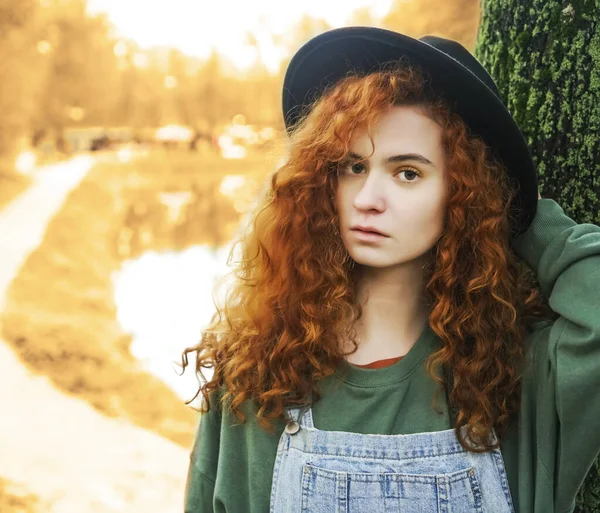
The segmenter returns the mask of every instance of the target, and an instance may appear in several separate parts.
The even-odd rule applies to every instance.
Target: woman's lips
[[[350,230],[359,239],[369,241],[377,241],[388,237],[379,233],[365,231],[357,229]]]

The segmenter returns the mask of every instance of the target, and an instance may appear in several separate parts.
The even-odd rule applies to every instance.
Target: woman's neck
[[[383,272],[368,272],[363,275],[358,288],[357,299],[363,306],[363,316],[354,324],[359,342],[359,347],[356,353],[347,357],[348,361],[359,364],[368,363],[376,360],[401,356],[409,351],[422,333],[429,319],[430,312],[425,303],[422,277],[416,272],[399,272],[391,273],[376,269]],[[345,351],[352,347],[347,343]]]

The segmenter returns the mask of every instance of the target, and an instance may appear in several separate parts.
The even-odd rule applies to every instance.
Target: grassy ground
[[[140,195],[163,190],[187,190],[192,182],[197,184],[210,183],[227,174],[253,173],[262,177],[271,168],[273,160],[263,155],[241,161],[225,161],[219,158],[201,158],[183,153],[153,153],[145,160],[128,164],[100,164],[91,170],[80,186],[67,197],[64,207],[50,223],[43,242],[30,256],[8,291],[6,309],[1,318],[2,336],[16,351],[29,368],[48,377],[60,389],[83,399],[107,415],[125,417],[136,424],[156,432],[187,448],[191,446],[197,414],[160,380],[143,371],[128,350],[131,338],[121,330],[117,321],[110,275],[121,265],[116,241],[123,224],[126,210]]]
[[[0,163],[0,210],[9,203],[29,186],[31,182],[30,178],[17,173],[7,171]]]
[[[0,511],[8,513],[32,513],[39,510],[39,503],[38,498],[33,495],[14,489],[12,484],[1,478],[0,479]]]

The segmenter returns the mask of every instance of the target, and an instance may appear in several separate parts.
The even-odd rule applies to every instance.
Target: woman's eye
[[[399,174],[405,173],[405,180],[400,180],[406,183],[407,182],[414,182],[416,177],[421,177],[420,173],[416,170],[412,168],[406,168],[406,167],[396,172],[396,175],[401,175]],[[359,173],[365,169],[364,165],[360,163],[354,163],[349,165],[344,169],[350,169],[350,170],[354,176]]]
[[[417,171],[410,169],[404,169],[406,170],[402,170],[398,173],[408,173],[412,175],[420,176],[420,175]],[[411,182],[416,180],[412,179],[407,181],[409,181]]]
[[[364,165],[359,163],[348,163],[341,165],[338,169],[338,175],[341,175],[354,174],[352,175],[359,174],[354,172],[355,171],[357,166],[359,167],[358,172],[359,172],[364,169]]]

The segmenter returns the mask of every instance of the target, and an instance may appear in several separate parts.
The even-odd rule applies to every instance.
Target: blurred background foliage
[[[242,71],[237,70],[216,50],[206,60],[187,55],[179,50],[161,47],[142,50],[135,41],[113,36],[109,19],[103,14],[89,15],[85,0],[0,0],[0,107],[3,113],[0,129],[0,157],[4,160],[3,173],[9,172],[6,165],[22,147],[48,144],[59,151],[65,151],[65,130],[80,127],[100,126],[104,127],[127,126],[139,137],[143,130],[171,124],[184,124],[202,134],[212,135],[236,114],[242,114],[247,123],[281,129],[280,90],[285,70],[293,52],[309,38],[332,27],[325,20],[304,15],[286,35],[271,35],[272,43],[285,55],[277,72],[272,72],[258,59],[256,65]],[[476,0],[454,0],[450,3],[431,0],[396,1],[383,19],[375,17],[369,8],[361,8],[353,12],[349,24],[375,25],[403,31],[411,36],[432,33],[455,38],[473,50],[480,3]],[[260,50],[256,34],[249,31],[246,38],[248,45]]]

